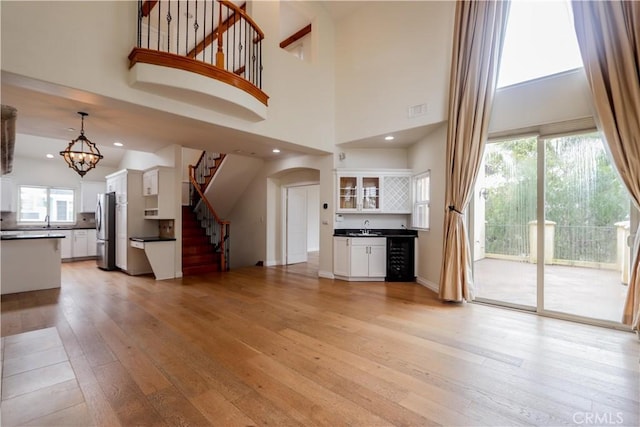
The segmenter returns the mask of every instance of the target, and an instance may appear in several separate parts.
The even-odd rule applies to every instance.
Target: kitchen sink
[[[348,236],[353,237],[377,237],[381,235],[380,233],[373,232],[370,232],[366,233],[348,233]]]

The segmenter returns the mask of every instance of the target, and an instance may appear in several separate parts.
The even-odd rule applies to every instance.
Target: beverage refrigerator
[[[95,218],[97,237],[97,265],[100,269],[107,270],[116,270],[115,258],[116,236],[116,220],[115,216],[116,206],[116,196],[115,192],[98,194]]]

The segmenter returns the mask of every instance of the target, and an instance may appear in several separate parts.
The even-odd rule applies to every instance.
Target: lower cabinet
[[[74,258],[87,257],[88,252],[87,249],[87,230],[82,229],[80,230],[73,230],[72,235],[73,233],[73,248],[72,253]]]
[[[339,237],[334,237],[334,275],[338,278],[349,280],[384,280],[386,273],[386,238],[382,237],[367,237],[361,238]]]
[[[72,234],[74,233],[70,230],[60,231],[55,233],[65,235],[65,239],[61,239],[61,259],[68,259],[72,258],[73,239]]]

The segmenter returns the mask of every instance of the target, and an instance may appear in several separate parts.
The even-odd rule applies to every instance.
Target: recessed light
[[[280,153],[280,150],[276,148],[275,148],[271,151],[274,153]]]
[[[389,135],[384,138],[387,142],[388,141],[394,140],[394,136],[390,135]]]
[[[114,146],[121,147],[123,146],[123,143],[117,141],[113,143]]]
[[[52,154],[46,154],[46,157],[50,159],[53,159],[54,157],[54,155]]]

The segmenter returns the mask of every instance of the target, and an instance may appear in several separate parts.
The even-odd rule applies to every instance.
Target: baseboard
[[[280,265],[277,261],[278,260],[269,260],[264,263],[264,266],[270,267]]]
[[[417,283],[423,286],[436,293],[436,294],[439,293],[439,285],[435,283],[420,277],[417,277]]]
[[[335,277],[333,273],[329,271],[327,271],[319,270],[318,275],[319,277],[329,279],[335,279]]]

